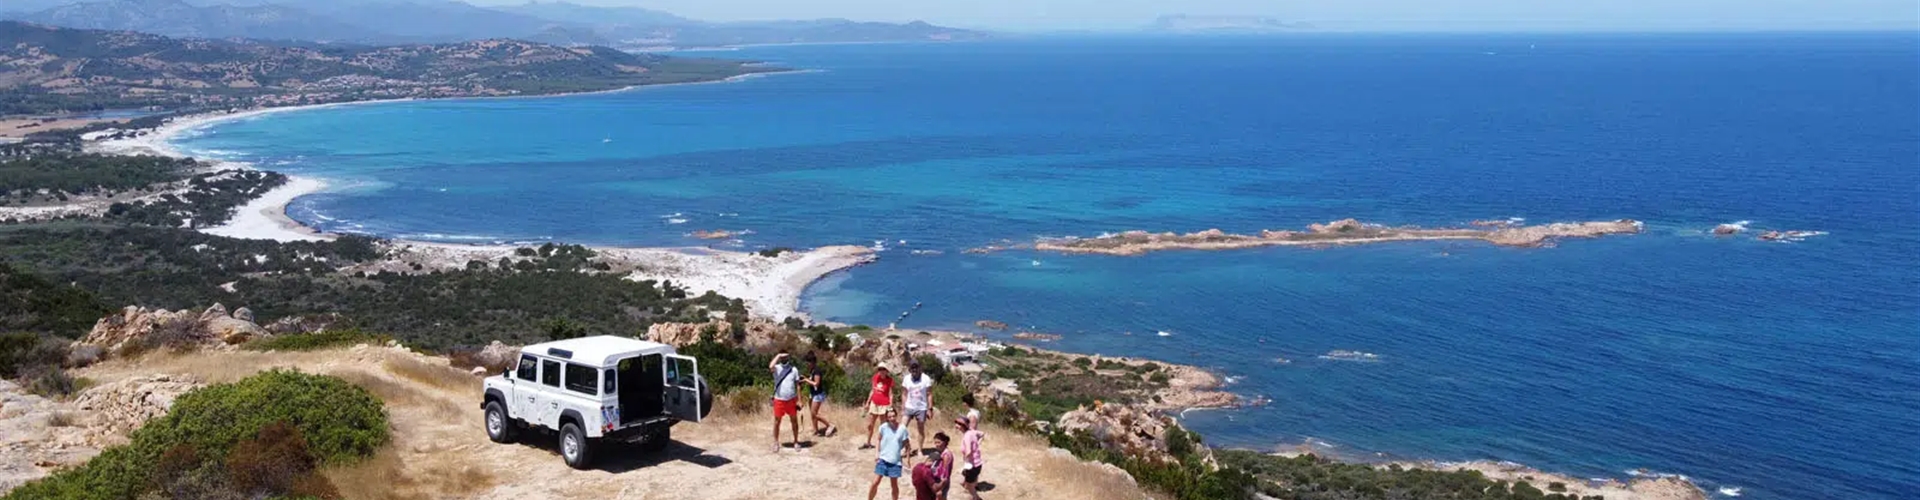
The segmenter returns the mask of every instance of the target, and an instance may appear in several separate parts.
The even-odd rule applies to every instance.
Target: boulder
[[[480,350],[476,353],[476,359],[484,366],[512,366],[521,347],[508,345],[496,340]]]
[[[774,352],[797,341],[799,337],[788,330],[783,324],[764,319],[755,318],[744,323],[745,333],[736,336],[731,324],[721,319],[714,319],[704,323],[660,323],[650,326],[646,335],[646,340],[681,347],[698,342],[703,332],[712,331],[715,341],[725,345],[738,346],[753,352],[762,353]]]
[[[1725,236],[1726,235],[1733,235],[1741,232],[1744,228],[1735,224],[1721,224],[1712,229],[1712,234]]]
[[[253,312],[248,308],[242,307],[233,311],[232,316],[233,318],[248,322],[256,322]]]
[[[150,309],[128,305],[121,313],[110,315],[98,321],[89,333],[80,340],[80,344],[97,346],[114,352],[127,345],[130,340],[147,338],[163,328],[191,330],[191,324],[198,323],[198,316],[187,310],[172,312],[162,309]]]
[[[86,389],[75,398],[73,405],[83,416],[82,425],[101,430],[112,435],[123,435],[153,419],[164,415],[179,396],[204,384],[195,378],[177,375],[158,374],[133,377]]]
[[[267,330],[249,321],[232,317],[223,306],[217,304],[196,315],[191,310],[171,311],[130,306],[118,313],[102,318],[75,346],[93,346],[113,352],[121,351],[137,340],[145,347],[199,347],[235,344],[270,334]]]
[[[216,319],[225,318],[232,318],[224,305],[217,303],[208,308],[199,316],[198,320],[204,323],[212,321]]]
[[[231,345],[243,343],[252,339],[269,335],[266,330],[251,322],[231,317],[219,317],[205,323],[204,328],[215,338],[226,344]]]
[[[1084,406],[1062,415],[1057,426],[1059,430],[1071,433],[1085,432],[1099,442],[1104,449],[1128,456],[1161,463],[1171,463],[1177,461],[1167,449],[1165,438],[1168,429],[1174,424],[1171,418],[1159,415],[1137,407],[1121,404],[1103,404],[1096,402],[1092,407]]]
[[[265,326],[268,332],[275,335],[316,333],[327,329],[342,319],[338,314],[330,313],[319,315],[308,315],[283,317]]]

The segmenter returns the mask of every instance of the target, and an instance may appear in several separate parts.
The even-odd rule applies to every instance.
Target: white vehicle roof
[[[594,366],[609,366],[620,360],[644,354],[663,353],[673,353],[675,349],[665,344],[640,340],[632,338],[602,335],[534,344],[522,348],[523,352],[556,357]]]

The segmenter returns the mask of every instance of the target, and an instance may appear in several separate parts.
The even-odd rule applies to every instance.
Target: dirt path
[[[445,358],[422,356],[398,348],[364,347],[308,353],[219,352],[152,355],[136,362],[113,361],[82,370],[82,375],[103,382],[156,373],[189,374],[211,383],[229,382],[276,366],[339,376],[369,389],[387,402],[395,442],[367,463],[328,473],[349,499],[541,499],[545,498],[668,499],[863,499],[872,476],[873,451],[856,449],[864,438],[864,426],[851,409],[830,409],[827,418],[842,427],[839,436],[814,439],[804,452],[772,452],[769,418],[763,409],[753,414],[732,414],[723,404],[705,423],[676,425],[673,444],[659,454],[607,447],[597,450],[597,469],[577,472],[563,465],[548,436],[524,435],[521,444],[496,444],[487,440],[480,421],[478,378],[446,366]],[[1039,439],[990,426],[985,481],[994,487],[981,496],[990,499],[1129,499],[1149,498],[1124,475],[1112,467],[1082,462],[1049,450]],[[903,484],[902,498],[912,498],[911,485]],[[890,498],[883,483],[879,498]]]

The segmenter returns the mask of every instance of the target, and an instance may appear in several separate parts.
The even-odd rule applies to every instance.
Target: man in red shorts
[[[788,418],[793,440],[792,446],[797,451],[801,450],[798,429],[798,399],[797,384],[800,377],[799,370],[790,363],[786,362],[789,354],[783,351],[775,356],[770,363],[769,369],[773,372],[775,387],[772,403],[774,422],[773,426],[774,450],[777,454],[781,448],[780,437],[780,424],[783,416]]]

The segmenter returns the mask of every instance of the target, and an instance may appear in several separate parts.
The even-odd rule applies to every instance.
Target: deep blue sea
[[[1233,390],[1272,399],[1265,408],[1191,412],[1188,422],[1215,444],[1269,449],[1315,439],[1345,456],[1510,460],[1585,476],[1619,477],[1636,468],[1682,475],[1756,499],[1897,499],[1920,492],[1920,38],[1912,34],[1768,34],[1762,35],[1339,35],[1202,39],[1047,38],[983,43],[772,47],[700,55],[751,58],[818,71],[722,83],[556,98],[415,102],[342,107],[228,123],[177,142],[186,149],[334,181],[338,190],[297,200],[292,216],[325,229],[444,241],[562,241],[609,245],[702,245],[684,234],[697,229],[751,230],[741,248],[887,242],[881,261],[817,283],[804,304],[819,318],[883,325],[916,302],[926,303],[902,328],[965,328],[983,318],[1066,335],[1052,347],[1200,364],[1234,376]],[[1647,233],[1520,250],[1475,243],[1415,243],[1320,249],[1292,248],[1119,257],[959,251],[1002,240],[1126,230],[1289,229],[1348,216],[1388,224],[1459,225],[1475,219],[1523,217],[1532,222],[1633,218],[1647,222]],[[1705,230],[1738,220],[1754,228],[1828,231],[1796,244],[1711,236]],[[1315,357],[1335,349],[1378,353],[1379,362],[1330,361]]]

